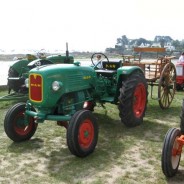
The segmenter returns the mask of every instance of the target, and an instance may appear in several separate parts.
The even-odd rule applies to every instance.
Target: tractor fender
[[[122,85],[122,81],[126,80],[129,75],[136,71],[139,71],[143,73],[144,74],[143,70],[139,67],[137,66],[122,66],[124,67],[120,67],[117,71],[117,85],[115,99],[114,99],[116,104],[116,102],[118,102],[119,93],[119,89],[120,89]]]
[[[143,70],[138,66],[124,66],[120,68],[117,70],[117,78],[118,80],[120,76],[125,75],[123,76],[128,76],[129,75],[135,71],[139,70],[140,71],[144,74]]]
[[[27,67],[27,64],[31,61],[29,61],[26,59],[22,59],[18,60],[14,62],[13,63],[10,67],[9,69],[12,68],[10,69],[16,71],[17,75],[16,77],[20,75],[21,74],[23,69]],[[14,75],[13,77],[15,77]]]
[[[38,59],[34,60],[27,65],[29,69],[35,68],[35,67],[44,65],[53,64],[53,62],[47,59]]]

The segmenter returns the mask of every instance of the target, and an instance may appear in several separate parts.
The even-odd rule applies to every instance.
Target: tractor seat
[[[99,76],[100,73],[102,76],[109,77],[117,73],[117,69],[121,67],[122,65],[122,61],[120,60],[121,61],[116,62],[118,61],[108,61],[110,62],[106,61],[103,61],[102,64],[103,68],[101,69],[96,70],[96,72]]]

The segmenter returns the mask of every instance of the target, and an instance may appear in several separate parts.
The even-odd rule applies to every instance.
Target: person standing
[[[184,51],[179,58],[178,62],[180,63],[184,63]]]

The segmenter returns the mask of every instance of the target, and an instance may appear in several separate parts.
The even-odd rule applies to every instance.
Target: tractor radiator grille
[[[42,77],[43,76],[35,74],[31,74],[29,77],[29,96],[30,100],[34,101],[35,102],[42,102],[43,98],[42,100],[43,93],[42,95],[43,86]]]
[[[81,87],[85,85],[85,83],[83,82],[81,82],[83,78],[83,75],[81,74],[75,74],[74,72],[74,74],[67,76],[68,81],[67,81],[69,85],[69,88],[75,90],[79,88],[79,85]]]

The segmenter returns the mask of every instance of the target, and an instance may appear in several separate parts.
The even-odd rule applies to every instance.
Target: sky
[[[56,49],[61,50],[65,50],[66,41],[69,45],[69,50],[74,51],[80,51],[103,52],[108,47],[114,47],[118,38],[125,35],[130,39],[144,38],[148,40],[154,40],[155,35],[166,36],[170,36],[175,40],[180,40],[184,39],[183,28],[184,0],[0,0],[0,49],[13,49],[17,50],[26,49],[33,49],[37,50],[42,49],[51,50]]]

